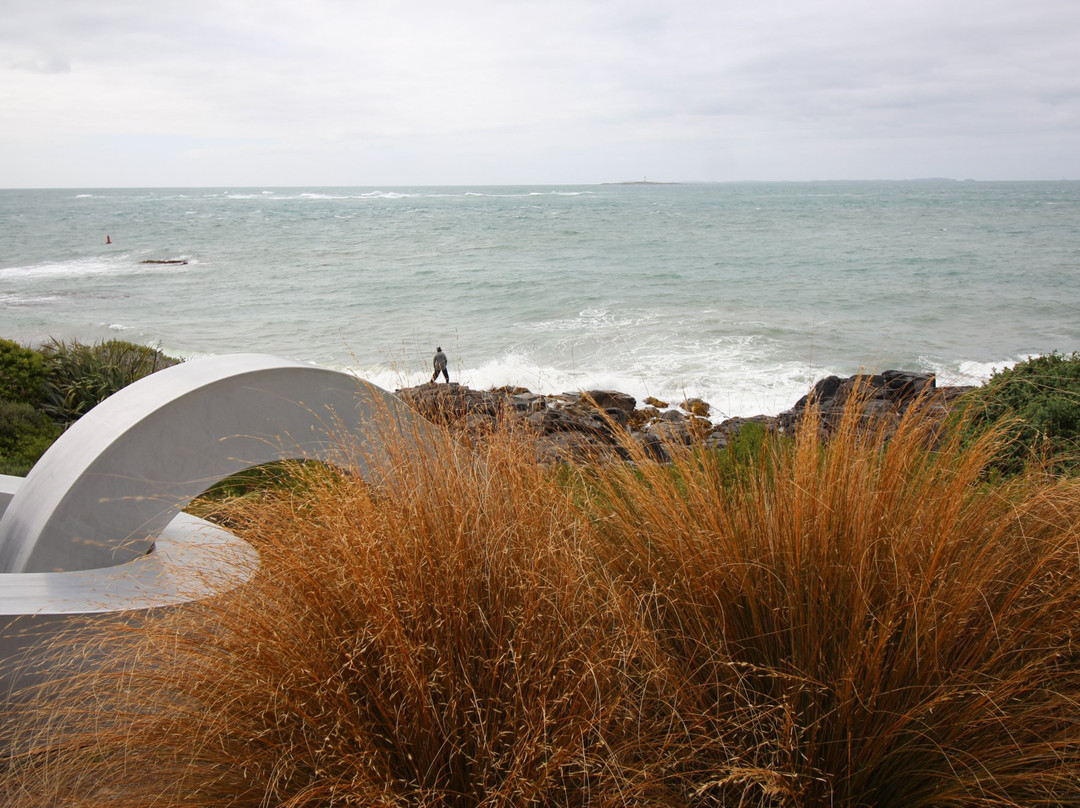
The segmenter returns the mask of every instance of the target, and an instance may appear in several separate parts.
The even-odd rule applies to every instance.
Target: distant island
[[[634,181],[612,182],[599,183],[602,185],[679,185],[683,183],[675,182],[662,182],[650,181],[643,179],[644,180]]]
[[[614,182],[603,182],[598,184],[603,186],[622,185],[682,185],[686,184],[697,185],[732,184],[862,184],[887,183],[934,184],[949,184],[972,183],[976,180],[968,179],[961,180],[945,177],[920,177],[916,178],[896,179],[839,179],[823,180],[819,179],[807,180],[732,180],[677,182],[666,182],[650,181],[646,179],[630,181]]]

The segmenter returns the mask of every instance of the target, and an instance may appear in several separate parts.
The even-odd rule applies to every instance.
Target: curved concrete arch
[[[291,360],[255,354],[225,356],[177,365],[134,383],[103,402],[72,426],[23,478],[0,475],[0,724],[25,722],[20,706],[31,685],[50,679],[55,663],[74,658],[93,668],[96,637],[117,621],[128,622],[245,584],[260,567],[254,548],[222,528],[182,512],[181,508],[219,479],[248,467],[278,459],[315,458],[348,465],[370,478],[374,470],[365,465],[366,452],[378,452],[389,429],[394,431],[398,449],[424,453],[431,444],[430,425],[391,394],[350,375]]]
[[[38,462],[15,492],[0,518],[0,573],[40,573],[113,567],[146,555],[159,535],[187,503],[217,481],[246,468],[280,459],[315,458],[333,462],[363,463],[363,456],[344,458],[343,438],[350,437],[372,451],[378,449],[384,429],[394,426],[419,452],[424,450],[427,423],[393,395],[351,375],[284,358],[257,354],[236,354],[183,363],[154,373],[112,395],[72,425]]]
[[[25,724],[19,705],[34,686],[52,678],[54,667],[75,659],[90,667],[96,665],[96,640],[113,626],[139,619],[243,585],[259,570],[259,558],[255,549],[223,528],[181,512],[155,538],[154,551],[125,564],[98,569],[35,573],[0,573],[0,724]],[[0,475],[0,516],[24,483],[23,478]]]

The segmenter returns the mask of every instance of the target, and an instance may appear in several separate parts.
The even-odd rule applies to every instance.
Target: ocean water
[[[0,336],[30,344],[53,338],[89,341],[117,337],[154,345],[183,358],[246,351],[273,353],[352,371],[390,389],[429,379],[435,346],[448,352],[452,379],[479,388],[511,383],[546,393],[602,387],[676,402],[693,395],[711,402],[717,416],[780,412],[824,375],[893,368],[936,372],[942,384],[971,384],[1031,354],[1080,349],[1080,183],[823,182],[797,183],[512,187],[0,190]]]

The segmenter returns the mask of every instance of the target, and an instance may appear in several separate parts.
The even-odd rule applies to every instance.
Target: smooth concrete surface
[[[187,503],[217,481],[246,468],[281,459],[310,458],[339,462],[350,439],[370,449],[379,447],[381,429],[395,423],[406,440],[419,440],[426,423],[394,396],[351,375],[292,360],[257,354],[236,354],[183,363],[154,373],[111,396],[74,423],[35,465],[0,519],[0,573],[49,572],[102,568],[134,560],[149,551],[154,539]],[[353,457],[352,465],[363,465],[363,457]]]
[[[54,655],[82,658],[92,664],[85,647],[95,641],[97,632],[117,622],[143,618],[154,612],[180,606],[244,584],[258,569],[258,555],[252,547],[220,527],[187,514],[179,513],[157,538],[152,552],[128,563],[100,569],[45,573],[5,573],[0,575],[0,713],[11,713],[20,692],[49,678]]]
[[[19,704],[30,685],[47,680],[58,658],[93,665],[94,642],[103,626],[138,620],[158,610],[175,608],[243,584],[258,570],[257,552],[226,530],[180,511],[188,502],[216,482],[242,469],[279,459],[315,459],[344,464],[370,477],[363,453],[378,451],[388,428],[396,431],[406,451],[426,452],[430,426],[393,395],[347,374],[272,356],[244,354],[188,362],[158,372],[112,395],[69,428],[24,478],[0,475],[0,720],[20,722]]]
[[[221,527],[186,513],[179,513],[156,537],[152,551],[125,564],[97,569],[38,573],[0,573],[0,627],[19,616],[82,614],[142,609],[180,604],[233,587],[249,579],[258,567],[258,555],[249,545]],[[4,513],[24,479],[0,474],[0,517]],[[0,632],[0,659],[4,658],[4,638]]]

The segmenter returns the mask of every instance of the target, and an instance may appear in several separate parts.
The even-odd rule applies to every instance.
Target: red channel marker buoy
[[[106,244],[111,244],[111,238],[108,234],[106,237]]]

